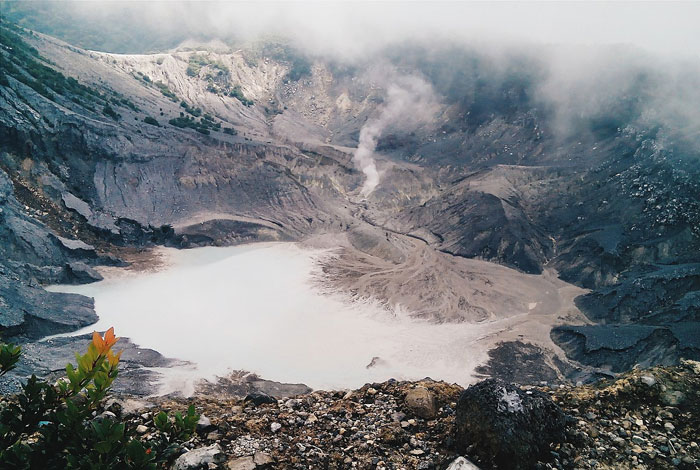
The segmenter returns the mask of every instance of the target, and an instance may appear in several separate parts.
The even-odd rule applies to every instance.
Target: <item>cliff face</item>
[[[299,72],[292,52],[272,48],[231,52],[187,51],[150,55],[122,55],[90,52],[4,23],[0,93],[0,254],[0,324],[10,336],[33,337],[90,323],[95,318],[89,299],[45,292],[40,285],[58,282],[86,282],[99,276],[90,266],[116,263],[130,250],[156,243],[181,247],[265,240],[307,240],[323,234],[345,234],[347,257],[328,269],[345,288],[364,288],[341,283],[350,269],[361,277],[384,263],[400,268],[415,266],[415,253],[424,248],[449,284],[432,283],[428,272],[410,291],[422,300],[437,288],[456,294],[446,302],[428,304],[416,313],[441,320],[478,321],[488,317],[482,304],[459,291],[472,279],[460,258],[475,258],[504,265],[518,273],[539,274],[555,268],[562,279],[592,291],[577,299],[577,306],[597,325],[555,328],[551,337],[575,362],[619,371],[637,363],[667,363],[699,355],[695,332],[699,320],[700,186],[697,147],[672,129],[645,124],[637,115],[622,107],[577,123],[580,132],[565,137],[556,132],[550,109],[538,102],[536,64],[505,73],[492,69],[474,53],[446,51],[421,61],[421,50],[377,58],[377,62],[406,74],[425,77],[440,98],[434,118],[408,131],[388,128],[377,143],[381,183],[366,200],[358,194],[365,177],[351,161],[361,127],[384,105],[386,84],[361,70],[382,68],[372,62],[353,68],[317,60]],[[400,303],[386,288],[369,292],[390,303]],[[376,257],[375,261],[358,263],[358,256]]]
[[[96,321],[91,299],[73,295],[46,292],[33,278],[46,282],[71,282],[93,280],[99,275],[83,262],[84,256],[94,254],[94,249],[83,243],[65,239],[54,234],[31,217],[13,196],[12,183],[5,172],[0,171],[0,255],[4,259],[0,269],[0,305],[3,313],[0,317],[0,326],[10,335],[22,332],[30,324],[32,336],[36,337],[53,332],[69,331]]]

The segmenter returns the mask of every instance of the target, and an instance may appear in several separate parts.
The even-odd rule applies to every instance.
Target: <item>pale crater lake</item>
[[[304,383],[316,389],[356,388],[366,383],[390,379],[420,379],[428,376],[462,384],[474,382],[473,368],[487,360],[487,352],[476,343],[485,336],[499,329],[498,322],[479,324],[435,324],[410,318],[400,311],[390,311],[370,301],[353,301],[349,295],[324,293],[318,285],[318,259],[329,252],[302,248],[293,243],[265,243],[222,248],[211,247],[182,250],[159,248],[167,264],[155,273],[110,269],[105,272],[105,281],[79,286],[52,286],[50,290],[83,294],[94,298],[99,321],[70,335],[106,330],[113,325],[118,336],[128,337],[139,346],[156,350],[165,356],[190,362],[194,366],[164,371],[163,392],[188,389],[194,379],[228,375],[227,371],[242,370],[253,372],[266,379],[291,383]],[[375,356],[381,359],[375,367],[366,368]]]

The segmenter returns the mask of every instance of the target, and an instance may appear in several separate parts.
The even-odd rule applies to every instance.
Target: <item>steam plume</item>
[[[394,77],[387,89],[386,101],[380,109],[377,117],[372,118],[365,123],[360,132],[358,147],[353,156],[354,164],[365,174],[366,179],[360,194],[364,196],[369,195],[379,183],[381,176],[377,169],[374,154],[378,139],[384,130],[390,127],[395,130],[410,131],[415,129],[424,124],[431,122],[437,109],[437,101],[431,85],[422,78],[411,75]]]

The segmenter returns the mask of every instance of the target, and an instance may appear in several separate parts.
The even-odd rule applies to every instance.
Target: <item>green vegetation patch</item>
[[[188,66],[186,72],[188,76],[193,77],[198,76],[202,68],[209,66],[218,70],[224,73],[229,73],[229,68],[224,64],[220,61],[216,61],[212,60],[208,57],[202,54],[193,54],[189,57]]]
[[[193,116],[197,117],[201,116],[202,112],[201,108],[196,108],[190,107],[184,100],[180,102],[180,106],[185,109],[185,111]]]
[[[8,76],[28,86],[46,98],[55,101],[54,93],[66,97],[75,96],[79,97],[81,102],[93,102],[104,97],[97,91],[81,84],[72,77],[68,77],[47,65],[47,61],[39,54],[37,50],[29,45],[21,38],[20,34],[26,34],[22,29],[5,21],[0,21],[0,85],[9,86]]]
[[[110,117],[116,121],[120,120],[122,116],[118,113],[117,113],[108,103],[104,105],[103,110],[103,114]]]
[[[150,116],[146,116],[143,121],[148,124],[158,127],[160,127],[160,125],[156,119]]]
[[[169,120],[169,124],[179,128],[190,128],[208,136],[212,130],[216,131],[221,130],[221,122],[215,122],[215,118],[209,114],[205,114],[198,120],[197,120],[190,116],[185,116],[183,112],[179,117]]]
[[[297,81],[307,76],[311,76],[311,62],[309,58],[297,49],[287,44],[275,43],[266,43],[262,48],[262,54],[275,60],[280,62],[284,62],[288,63],[290,68],[286,78],[290,81]]]
[[[0,86],[12,87],[11,78],[29,87],[39,94],[50,100],[58,103],[58,97],[61,96],[73,103],[95,113],[99,112],[117,121],[122,118],[116,108],[128,108],[134,111],[140,110],[131,100],[116,92],[109,89],[104,93],[80,83],[73,77],[67,77],[52,67],[50,62],[43,58],[36,49],[25,42],[23,37],[31,37],[33,33],[24,30],[11,23],[0,19]],[[14,92],[22,99],[28,103],[15,87]],[[61,104],[67,104],[61,100]]]
[[[170,90],[168,86],[162,82],[158,81],[153,83],[161,92],[162,94],[170,99],[175,102],[177,102],[178,98],[176,94]]]
[[[241,85],[235,85],[231,91],[230,90],[229,96],[233,97],[237,99],[246,106],[251,106],[255,103],[251,100],[245,97],[240,86]]]

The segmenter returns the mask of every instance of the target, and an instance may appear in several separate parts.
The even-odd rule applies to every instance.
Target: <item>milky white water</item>
[[[475,343],[503,327],[497,322],[482,324],[435,324],[412,320],[401,314],[388,311],[371,302],[352,302],[344,294],[323,295],[313,281],[317,269],[316,260],[328,252],[304,249],[293,243],[267,243],[224,248],[211,247],[186,250],[164,249],[168,266],[159,272],[109,271],[104,281],[82,286],[54,286],[51,290],[79,293],[94,298],[99,322],[72,334],[106,330],[113,325],[119,336],[128,337],[139,346],[157,350],[165,356],[193,362],[197,368],[186,373],[198,377],[211,378],[231,370],[253,371],[264,378],[281,382],[304,383],[314,388],[354,388],[370,382],[389,379],[419,379],[427,376],[465,384],[472,382],[473,367],[486,360],[486,351]],[[381,358],[376,367],[366,368],[375,356]],[[168,371],[173,378],[182,376],[183,370]]]

